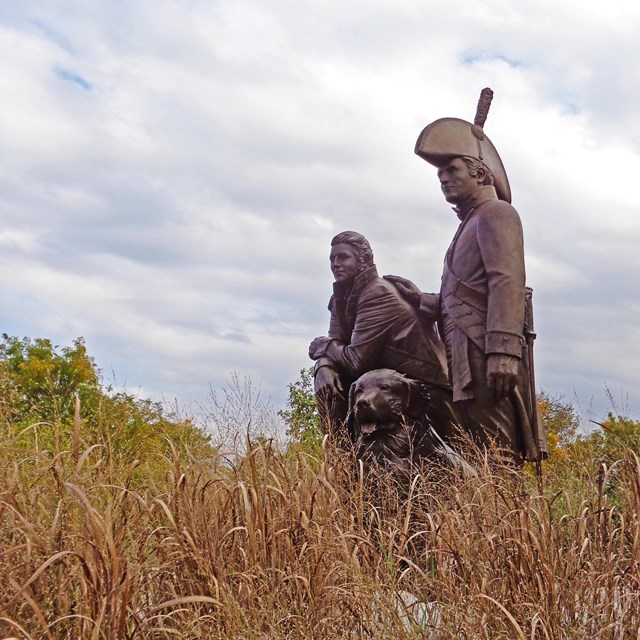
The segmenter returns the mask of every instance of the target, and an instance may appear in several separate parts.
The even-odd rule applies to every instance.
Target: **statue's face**
[[[484,176],[480,175],[475,177],[470,175],[468,167],[461,158],[455,158],[445,165],[439,168],[437,174],[440,181],[441,189],[447,201],[452,204],[459,204],[482,184]]]
[[[347,283],[353,280],[358,273],[357,255],[355,250],[350,244],[340,243],[331,247],[330,258],[330,264],[331,270],[337,283]]]

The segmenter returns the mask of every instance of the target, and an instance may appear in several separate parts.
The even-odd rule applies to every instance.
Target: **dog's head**
[[[389,430],[411,418],[418,417],[423,411],[429,396],[425,386],[419,382],[408,378],[395,370],[387,369],[377,369],[365,373],[351,385],[349,396],[349,418],[354,428],[354,433],[367,435],[379,430]]]

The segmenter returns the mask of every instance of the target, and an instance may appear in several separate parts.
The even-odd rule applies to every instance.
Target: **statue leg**
[[[486,385],[486,357],[475,345],[469,344],[469,360],[472,378],[473,399],[456,402],[456,408],[465,431],[481,448],[491,450],[497,446],[497,457],[499,462],[510,467],[522,467],[523,461],[519,432],[520,428],[520,419],[514,403],[509,396],[495,403]]]
[[[451,390],[442,388],[434,385],[423,383],[427,387],[429,400],[425,408],[425,413],[429,422],[442,440],[448,445],[455,449],[457,448],[460,438],[462,432],[461,421],[455,402],[454,404]]]

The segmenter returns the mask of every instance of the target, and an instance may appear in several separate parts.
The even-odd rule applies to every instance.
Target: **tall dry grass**
[[[543,495],[512,473],[493,473],[485,464],[475,478],[417,476],[406,500],[395,500],[389,479],[379,476],[364,481],[346,460],[332,454],[325,463],[299,456],[295,461],[267,446],[250,447],[245,454],[186,459],[182,456],[126,462],[111,455],[107,445],[84,446],[75,452],[24,447],[24,435],[19,444],[5,437],[0,448],[0,638],[94,639],[341,638],[616,639],[640,637],[639,565],[640,557],[640,464],[633,452],[610,469],[594,470],[593,493],[588,501],[554,493],[551,486]]]

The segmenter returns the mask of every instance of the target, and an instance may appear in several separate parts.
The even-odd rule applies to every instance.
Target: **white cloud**
[[[233,370],[249,374],[281,405],[289,382],[306,363],[306,343],[327,328],[326,303],[332,287],[327,258],[329,239],[340,230],[355,229],[370,237],[381,272],[406,274],[426,289],[437,289],[444,253],[457,221],[440,196],[433,169],[412,154],[420,128],[441,115],[472,118],[479,90],[489,84],[496,93],[486,130],[502,154],[525,227],[529,278],[535,289],[539,331],[538,382],[547,389],[594,399],[596,410],[608,409],[603,383],[633,393],[639,374],[631,345],[637,341],[639,223],[634,189],[640,165],[640,131],[637,120],[640,9],[622,0],[588,8],[577,2],[519,4],[498,0],[477,4],[454,0],[445,6],[413,0],[336,2],[155,0],[86,3],[78,0],[65,3],[8,3],[0,20],[0,53],[5,61],[0,108],[0,203],[3,282],[1,320],[8,333],[48,337],[61,344],[83,334],[101,366],[136,387],[189,401],[204,399],[209,382],[219,387]],[[630,410],[640,414],[640,399],[630,397]]]

